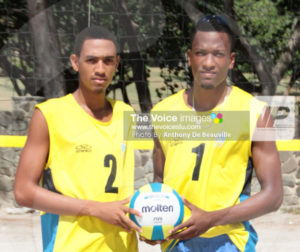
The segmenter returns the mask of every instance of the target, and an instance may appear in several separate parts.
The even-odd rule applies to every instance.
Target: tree
[[[69,61],[75,34],[89,24],[104,25],[116,33],[120,43],[122,59],[115,80],[109,88],[107,92],[115,92],[120,88],[125,102],[131,103],[132,97],[127,92],[127,86],[135,84],[140,106],[142,111],[148,111],[152,107],[148,79],[150,70],[148,66],[159,66],[165,86],[156,90],[157,96],[162,97],[163,93],[174,93],[185,86],[185,82],[191,83],[191,74],[186,63],[186,52],[190,45],[190,35],[195,23],[203,13],[219,14],[225,12],[230,16],[233,24],[237,27],[236,33],[238,37],[237,50],[237,63],[230,75],[231,80],[237,85],[250,92],[255,91],[270,95],[274,93],[285,74],[293,74],[292,84],[297,76],[297,66],[300,60],[299,43],[300,38],[299,17],[296,10],[300,8],[298,1],[278,0],[273,1],[267,0],[258,1],[252,0],[225,0],[207,1],[185,0],[123,0],[119,1],[99,0],[92,0],[90,6],[88,1],[64,0],[43,0],[39,1],[27,0],[18,0],[12,1],[0,0],[0,35],[1,57],[0,66],[10,78],[18,95],[26,94],[51,96],[60,95],[62,91],[60,83],[65,82],[66,92],[72,92],[77,86],[77,75],[71,68]],[[46,77],[48,83],[41,85],[41,76]],[[29,22],[29,13],[34,13],[35,17]],[[43,17],[45,21],[35,22]],[[39,78],[35,73],[41,73]],[[38,2],[43,4],[38,7]],[[29,12],[23,11],[28,8]],[[46,56],[47,62],[43,61]]]
[[[68,58],[72,51],[72,46],[75,34],[88,25],[88,19],[92,24],[102,24],[115,31],[119,24],[124,25],[122,33],[130,37],[136,33],[136,28],[132,25],[134,22],[128,14],[125,0],[119,4],[115,0],[115,5],[109,1],[104,0],[96,1],[89,7],[87,3],[72,1],[52,1],[48,0],[34,1],[33,0],[4,1],[0,1],[0,10],[14,10],[12,16],[6,15],[0,21],[0,26],[5,32],[1,33],[1,67],[11,79],[15,89],[19,95],[23,95],[27,93],[34,95],[41,95],[48,97],[60,96],[64,94],[64,81],[65,79],[67,92],[71,92],[77,87],[76,82],[77,75],[71,69]],[[147,81],[148,73],[137,41],[138,33],[135,39],[120,39],[124,48],[130,48],[129,52],[121,52],[122,56],[127,60],[121,62],[116,79],[117,83],[112,85],[108,91],[113,91],[119,87],[122,91],[124,101],[131,103],[126,92],[126,86],[132,83],[136,83],[141,110],[145,112],[150,110],[152,106],[150,94]],[[25,90],[20,87],[17,81],[18,79],[23,83]],[[117,15],[111,15],[106,19],[98,17],[108,17],[107,13],[117,13]],[[74,15],[70,15],[70,10],[74,11]],[[11,55],[17,55],[13,61]],[[129,77],[129,72],[133,72],[133,76]],[[90,9],[91,16],[87,17]],[[28,12],[23,11],[27,8]]]
[[[283,76],[299,58],[296,52],[299,50],[299,27],[296,23],[297,16],[292,6],[287,7],[283,0],[273,1],[265,0],[261,1],[247,0],[236,1],[230,0],[216,1],[172,0],[174,1],[162,1],[166,10],[167,20],[166,29],[163,31],[170,32],[173,26],[177,30],[172,35],[181,44],[181,48],[185,50],[186,45],[184,39],[186,30],[191,31],[190,27],[184,20],[183,11],[194,25],[204,13],[219,14],[225,12],[231,19],[235,34],[238,38],[236,49],[237,51],[237,63],[230,75],[230,77],[234,83],[249,92],[253,91],[261,93],[265,95],[273,95]],[[166,48],[171,48],[175,53],[173,64],[164,63],[162,67],[167,67],[174,75],[187,74],[185,70],[185,59],[182,57],[178,57],[178,51],[165,41],[160,40],[159,43]],[[252,73],[255,77],[251,79],[244,74]],[[167,84],[167,88],[172,89],[174,85]],[[171,79],[167,76],[164,76],[165,80]],[[175,63],[178,67],[173,66]]]
[[[285,68],[281,67],[286,58],[287,53],[290,55],[294,55],[300,44],[299,38],[296,39],[299,27],[295,26],[296,14],[293,9],[288,9],[286,5],[281,5],[284,1],[270,1],[266,0],[262,1],[237,1],[234,3],[235,17],[239,23],[242,31],[242,35],[248,37],[247,42],[245,39],[240,41],[245,48],[248,41],[251,50],[248,50],[248,56],[251,57],[251,63],[255,71],[262,86],[262,93],[266,95],[272,95],[274,94],[279,83],[284,74],[288,69],[288,65],[292,62],[291,57],[289,63],[285,64]],[[247,14],[246,16],[245,10],[247,10]]]
[[[30,81],[25,78],[26,74],[25,73],[27,68],[30,68],[29,63],[25,62],[24,57],[17,57],[21,54],[20,52],[21,50],[27,54],[28,50],[28,45],[26,36],[24,31],[22,35],[15,32],[22,27],[24,23],[28,22],[28,16],[23,12],[18,10],[18,6],[26,6],[26,0],[16,1],[8,1],[0,0],[0,10],[1,14],[0,23],[0,42],[1,54],[0,66],[6,73],[9,76],[14,88],[18,95],[22,95],[26,93],[26,87],[30,87]],[[25,88],[25,92],[23,92],[17,81],[18,79],[24,84]]]
[[[47,98],[63,96],[65,92],[64,82],[64,78],[61,71],[62,68],[60,60],[59,45],[57,35],[54,31],[56,30],[54,23],[51,9],[49,7],[49,0],[34,1],[36,0],[27,0],[27,6],[30,19],[31,36],[33,42],[38,65],[37,71],[38,71],[38,81],[35,88]]]
[[[139,26],[130,18],[125,1],[123,0],[119,1],[115,0],[114,2],[117,10],[120,15],[120,23],[125,32],[128,37],[126,41],[128,45],[130,58],[131,59],[130,64],[132,68],[133,75],[133,79],[136,84],[137,94],[138,94],[139,102],[142,112],[149,112],[152,107],[150,92],[148,86],[147,77],[148,77],[145,64],[145,60],[141,57],[139,44],[137,39]]]
[[[297,50],[300,50],[300,17],[298,17],[296,23],[295,27],[292,29],[293,31],[291,36],[287,43],[287,46],[285,50],[281,55],[277,63],[274,67],[272,71],[274,80],[277,85],[284,74],[287,70],[293,59]]]

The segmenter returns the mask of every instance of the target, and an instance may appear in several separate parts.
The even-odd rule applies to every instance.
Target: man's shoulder
[[[110,99],[112,98],[107,98],[107,99],[111,104],[112,105],[114,110],[117,109],[118,111],[122,110],[120,111],[128,111],[132,112],[135,110],[130,105],[120,100]]]
[[[59,106],[63,104],[68,102],[70,100],[71,96],[71,94],[67,94],[67,95],[60,97],[47,99],[47,100],[43,102],[36,105],[37,107],[52,106]]]
[[[253,95],[235,86],[233,86],[233,98],[239,105],[242,110],[244,107],[249,107],[251,108],[258,107],[260,108],[265,106],[265,103],[263,102]]]
[[[167,97],[161,101],[156,104],[153,108],[152,111],[157,111],[168,110],[172,109],[173,110],[178,108],[179,110],[179,106],[183,103],[183,94],[185,91],[185,89],[184,89],[180,91]]]
[[[67,104],[70,104],[72,94],[68,94],[66,95],[61,97],[55,98],[51,98],[43,102],[36,105],[37,106],[34,106],[42,111],[56,110],[56,112],[60,111],[63,107],[64,109]]]
[[[237,96],[241,98],[247,99],[249,100],[253,98],[254,96],[251,94],[247,92],[236,86],[232,86],[233,91],[235,94]]]

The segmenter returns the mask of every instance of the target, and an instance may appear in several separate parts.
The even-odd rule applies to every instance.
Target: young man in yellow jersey
[[[30,124],[27,142],[22,152],[15,180],[15,197],[18,204],[43,211],[41,217],[44,251],[74,252],[111,251],[129,252],[137,251],[137,242],[134,230],[141,231],[139,227],[127,217],[128,213],[139,215],[137,211],[128,208],[129,198],[133,193],[134,178],[133,147],[131,143],[125,141],[126,137],[123,128],[124,121],[123,116],[124,111],[133,111],[131,107],[120,101],[109,99],[105,96],[105,92],[112,80],[119,63],[118,49],[115,37],[107,29],[100,27],[91,27],[83,30],[76,38],[74,52],[70,58],[73,67],[79,74],[79,86],[76,91],[63,97],[49,100],[36,106]]]
[[[232,129],[240,123],[238,111],[251,114],[255,125],[248,130],[238,127],[239,137],[230,140],[223,136],[215,139],[202,138],[197,140],[185,139],[174,140],[162,137],[163,130],[157,131],[153,155],[155,175],[154,181],[168,184],[184,197],[185,211],[185,221],[172,230],[168,239],[162,243],[162,250],[167,251],[203,251],[207,252],[242,251],[255,251],[255,245],[257,241],[257,235],[248,220],[278,209],[281,204],[283,195],[279,155],[274,141],[257,141],[253,137],[255,127],[271,127],[268,110],[265,109],[265,105],[237,87],[228,85],[226,81],[228,71],[233,68],[235,60],[235,53],[233,52],[234,36],[227,19],[222,16],[207,15],[199,20],[191,41],[191,47],[188,51],[188,63],[191,68],[194,80],[192,88],[181,91],[167,98],[156,105],[152,112],[164,111],[168,113],[176,111],[184,111],[197,114],[208,112],[222,115],[223,111],[237,111],[236,116],[231,122]],[[253,167],[261,186],[261,191],[250,197],[250,185]],[[197,131],[201,133],[209,128],[203,127]]]

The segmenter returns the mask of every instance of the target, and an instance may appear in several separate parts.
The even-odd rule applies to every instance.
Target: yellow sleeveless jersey
[[[134,188],[134,159],[133,144],[125,139],[123,112],[133,110],[130,106],[120,101],[110,100],[113,110],[113,114],[111,120],[107,122],[101,122],[90,116],[82,109],[71,94],[61,98],[51,99],[36,106],[43,114],[47,122],[50,139],[49,155],[41,183],[43,187],[70,197],[105,202],[120,200],[124,199],[133,194]],[[81,252],[137,251],[137,242],[135,232],[129,234],[119,227],[103,222],[95,217],[83,216],[68,216],[46,213],[41,216],[44,251],[70,252],[83,251]]]
[[[245,112],[248,118],[252,119],[246,121],[251,124],[247,127],[240,129],[238,135],[235,140],[227,140],[226,136],[215,140],[207,139],[203,138],[202,140],[183,139],[172,140],[161,137],[160,142],[165,156],[164,177],[164,183],[169,185],[182,195],[189,201],[201,209],[208,211],[218,210],[238,204],[249,196],[250,192],[250,184],[253,167],[251,157],[251,139],[257,120],[265,105],[265,104],[257,100],[247,93],[238,88],[233,86],[231,91],[224,103],[209,112],[218,114],[227,111],[234,112],[230,119],[232,126],[239,123],[241,113]],[[248,222],[217,226],[210,229],[200,237],[213,237],[224,234],[227,234],[240,251],[251,251],[257,240],[256,234],[254,230]],[[184,89],[176,94],[169,97],[159,103],[153,108],[152,113],[179,111],[186,111],[189,113],[196,113],[189,107],[185,103],[183,99]],[[172,240],[163,244],[161,248],[165,251],[170,251],[177,241]],[[190,217],[190,210],[185,206],[185,211],[184,222]],[[163,130],[156,130],[159,138],[163,133]],[[199,134],[206,129],[198,129]],[[238,112],[235,119],[234,111]]]

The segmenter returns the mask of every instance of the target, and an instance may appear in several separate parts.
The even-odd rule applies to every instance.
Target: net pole
[[[89,0],[88,7],[88,27],[90,27],[90,22],[91,8],[91,0]]]

